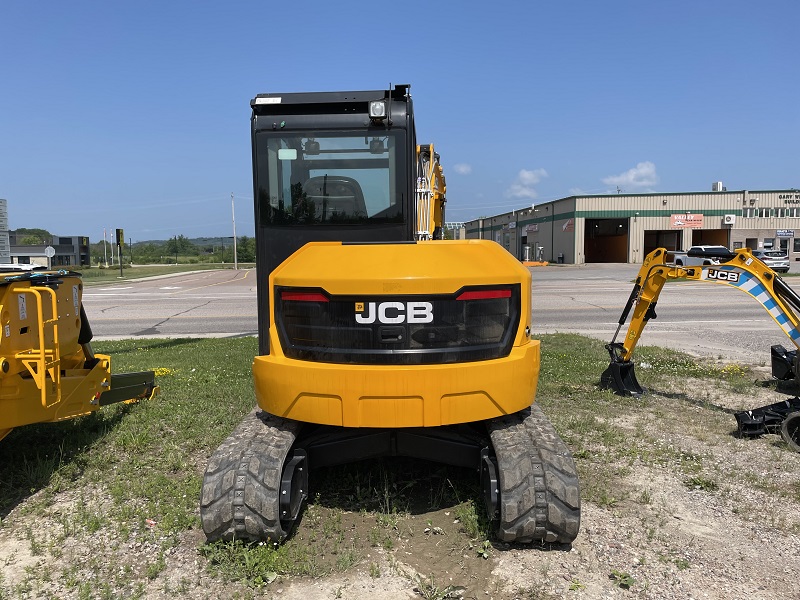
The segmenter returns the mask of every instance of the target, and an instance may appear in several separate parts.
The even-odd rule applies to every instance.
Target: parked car
[[[773,270],[777,272],[788,273],[790,266],[789,256],[784,252],[780,250],[755,250],[751,253],[757,258],[763,262]]]
[[[717,265],[735,256],[727,247],[718,245],[698,245],[696,246],[691,246],[687,252],[676,251],[668,254],[668,258],[678,266],[688,266]]]

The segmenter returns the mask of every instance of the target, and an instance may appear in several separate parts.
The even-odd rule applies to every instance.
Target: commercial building
[[[9,232],[10,246],[10,262],[17,264],[33,264],[48,267],[48,247],[53,248],[49,266],[53,267],[72,266],[90,266],[90,259],[89,238],[85,236],[53,236],[49,244],[21,244],[15,233]]]
[[[591,195],[572,196],[465,223],[466,238],[494,239],[520,260],[539,260],[560,263],[640,263],[649,252],[658,247],[686,251],[691,245],[706,244],[723,245],[730,248],[781,249],[787,252],[792,262],[800,260],[800,190],[754,190],[729,191],[718,181],[709,192]]]

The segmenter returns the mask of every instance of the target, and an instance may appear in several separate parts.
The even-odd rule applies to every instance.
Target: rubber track
[[[231,435],[219,446],[210,459],[204,476],[201,494],[200,514],[203,528],[209,541],[238,539],[252,541],[272,540],[276,542],[284,539],[290,533],[281,526],[279,515],[279,493],[280,479],[286,457],[301,427],[300,423],[273,416],[256,408],[244,418]]]
[[[522,543],[570,543],[577,537],[580,523],[580,499],[578,479],[572,455],[538,405],[508,416],[492,420],[488,426],[498,463],[498,475],[500,487],[500,520],[497,536],[504,541]]]
[[[781,435],[783,439],[793,451],[800,452],[800,411],[796,411],[786,416],[781,425]]]

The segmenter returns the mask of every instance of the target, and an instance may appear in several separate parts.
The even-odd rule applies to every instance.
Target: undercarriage
[[[485,422],[433,428],[379,429],[347,428],[310,425],[276,417],[257,409],[251,412],[212,456],[204,477],[201,504],[202,525],[209,540],[282,541],[290,534],[298,519],[302,505],[308,496],[309,468],[325,467],[384,456],[402,456],[426,459],[454,466],[472,468],[480,476],[487,513],[495,524],[498,538],[506,542],[529,543],[572,543],[579,531],[580,507],[578,480],[572,455],[536,404],[515,414]]]

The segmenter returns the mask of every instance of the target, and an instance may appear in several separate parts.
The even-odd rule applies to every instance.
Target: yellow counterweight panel
[[[256,395],[260,407],[269,413],[301,421],[350,427],[426,427],[480,421],[516,412],[530,405],[535,394],[539,370],[539,341],[533,340],[521,347],[514,347],[510,355],[502,359],[445,365],[389,366],[328,364],[288,359],[276,353],[255,358],[253,367]]]
[[[294,287],[321,287],[332,294],[398,295],[409,294],[443,294],[452,293],[465,286],[519,283],[522,288],[521,306],[523,318],[520,331],[530,324],[530,271],[494,241],[471,239],[467,240],[441,240],[415,243],[393,244],[343,244],[339,242],[313,242],[305,245],[275,269],[270,276],[270,296],[276,285]],[[271,307],[275,306],[271,297]]]
[[[539,369],[539,342],[530,338],[530,272],[496,242],[485,240],[461,240],[402,244],[365,245],[318,242],[307,244],[278,267],[270,276],[270,307],[275,308],[274,286],[319,287],[334,295],[406,295],[451,294],[466,286],[516,284],[521,286],[521,318],[510,355],[503,358],[463,363],[428,365],[359,365],[322,363],[290,359],[283,355],[272,313],[270,331],[270,355],[255,357],[253,368],[256,394],[260,407],[270,413],[302,421],[352,427],[420,427],[479,421],[516,412],[530,405],[535,395]]]

